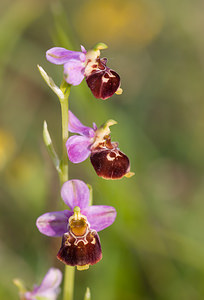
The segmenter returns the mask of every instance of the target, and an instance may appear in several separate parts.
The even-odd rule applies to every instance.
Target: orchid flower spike
[[[97,205],[89,206],[89,200],[90,194],[89,189],[83,181],[77,180],[69,180],[63,184],[61,191],[61,196],[66,205],[68,205],[71,210],[67,210],[55,212],[49,212],[44,214],[38,218],[36,224],[39,231],[43,234],[54,237],[62,236],[62,242],[61,247],[57,255],[57,258],[67,265],[76,266],[79,270],[83,270],[89,268],[89,265],[95,264],[101,260],[102,256],[100,240],[97,231],[100,231],[111,225],[114,221],[116,217],[116,212],[115,208],[109,206]]]
[[[99,42],[92,50],[86,51],[82,45],[81,48],[81,52],[73,51],[68,50],[60,47],[55,47],[50,49],[46,52],[46,56],[47,60],[54,64],[60,65],[64,65],[64,77],[67,82],[68,83],[75,86],[80,84],[85,76],[87,84],[91,90],[94,96],[104,100],[110,97],[115,93],[117,94],[121,94],[122,90],[120,87],[120,78],[118,74],[114,71],[106,66],[107,60],[108,59],[104,58],[100,59],[100,50],[106,49],[108,47],[104,44]]]
[[[72,136],[68,139],[66,144],[69,160],[74,163],[79,163],[87,159],[89,155],[92,164],[98,176],[107,179],[120,179],[125,176],[130,177],[135,174],[130,171],[130,163],[128,157],[124,153],[120,151],[116,142],[111,142],[110,131],[109,127],[117,123],[117,122],[113,120],[109,120],[100,127],[98,129],[95,123],[93,124],[93,128],[88,127],[83,125],[75,115],[69,110],[69,131],[72,133],[78,133],[79,135]]]
[[[60,286],[62,279],[62,274],[60,270],[55,268],[50,268],[46,275],[45,276],[42,282],[39,286],[35,285],[32,291],[26,291],[23,284],[20,280],[16,279],[14,280],[14,284],[19,288],[20,298],[20,299],[25,300],[36,300],[40,299],[47,300],[56,300],[60,290],[59,286]]]

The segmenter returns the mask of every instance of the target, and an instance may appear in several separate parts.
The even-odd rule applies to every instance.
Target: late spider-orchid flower
[[[94,96],[104,100],[110,97],[115,93],[117,94],[121,94],[122,90],[120,87],[120,77],[115,71],[111,69],[106,66],[107,60],[106,58],[100,58],[100,50],[107,48],[106,44],[99,43],[92,50],[86,51],[82,45],[81,48],[81,52],[74,51],[68,50],[64,48],[59,47],[55,47],[50,49],[46,52],[46,56],[47,60],[54,64],[60,65],[64,65],[64,77],[67,82],[68,83],[75,86],[80,84],[85,76],[87,84],[91,90]]]
[[[91,162],[98,176],[102,177],[106,179],[120,179],[125,176],[128,177],[132,176],[134,173],[130,172],[130,163],[128,157],[124,153],[120,151],[116,142],[111,142],[110,131],[110,126],[116,124],[117,122],[113,120],[108,121],[98,128],[94,122],[93,124],[93,128],[83,125],[75,115],[69,110],[69,132],[74,133],[80,134],[69,137],[66,144],[69,160],[74,163],[79,163],[85,160],[90,156]]]
[[[56,300],[60,290],[59,286],[60,286],[62,279],[62,274],[60,270],[55,268],[50,268],[39,286],[35,285],[34,286],[32,291],[27,291],[24,286],[23,282],[21,282],[21,280],[16,279],[14,280],[14,284],[19,288],[19,292],[20,298],[22,300],[41,300],[39,299],[48,300]]]
[[[69,180],[63,184],[61,191],[61,195],[64,202],[72,210],[68,210],[53,212],[49,212],[44,214],[37,219],[36,225],[40,232],[48,236],[57,237],[62,236],[62,242],[61,247],[57,255],[57,258],[67,265],[75,266],[79,269],[85,269],[101,260],[102,256],[100,240],[97,232],[102,230],[111,225],[114,221],[116,217],[116,209],[110,206],[98,205],[89,206],[89,197],[90,192],[88,187],[83,181],[77,180]]]

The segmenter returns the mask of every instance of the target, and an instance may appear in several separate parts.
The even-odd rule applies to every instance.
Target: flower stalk
[[[63,93],[64,97],[63,98],[59,98],[61,106],[62,127],[62,157],[60,165],[60,169],[61,171],[59,174],[61,186],[64,182],[68,181],[68,158],[67,153],[66,144],[68,137],[68,102],[71,86],[64,81],[63,81],[60,88]]]
[[[70,266],[66,265],[65,267],[64,278],[63,296],[63,300],[71,300],[73,299],[74,287],[75,268],[75,267]]]
[[[68,103],[71,87],[71,85],[67,83],[63,78],[60,88],[56,85],[51,77],[49,77],[42,67],[38,65],[39,72],[47,84],[53,91],[58,97],[60,102],[61,108],[62,130],[62,156],[60,161],[54,147],[49,132],[47,128],[47,124],[48,123],[44,122],[43,133],[43,137],[45,145],[59,175],[60,183],[61,187],[68,179],[68,159],[66,146],[66,142],[68,139],[68,120],[69,116],[68,111]],[[75,267],[65,265],[64,277],[63,300],[73,300],[74,284]]]
[[[66,140],[67,142],[69,132],[68,131],[68,103],[71,87],[71,85],[66,83],[63,79],[60,89],[63,93],[64,97],[63,98],[59,98],[61,106],[62,129],[62,157],[60,165],[60,170],[62,171],[58,173],[59,175],[61,187],[67,180],[68,182],[68,159],[66,145]],[[65,265],[64,277],[63,296],[63,300],[73,300],[74,288],[75,267]]]

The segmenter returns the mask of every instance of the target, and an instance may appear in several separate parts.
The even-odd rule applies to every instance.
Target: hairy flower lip
[[[63,235],[61,246],[59,251],[57,255],[57,258],[64,263],[68,265],[75,266],[79,267],[80,270],[88,269],[89,265],[93,265],[100,261],[102,258],[102,254],[100,240],[98,235],[96,231],[95,230],[91,230],[89,229],[85,237],[76,238],[71,235],[69,231]]]
[[[122,152],[117,148],[109,149],[105,148],[103,149],[99,148],[98,150],[93,151],[90,157],[91,162],[98,176],[108,180],[116,180],[121,179],[129,173],[130,169],[130,163],[128,157]]]

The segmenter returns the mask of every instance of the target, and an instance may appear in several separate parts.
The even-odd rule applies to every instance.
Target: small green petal
[[[103,50],[108,48],[108,46],[104,43],[99,42],[99,43],[96,44],[93,48],[93,50]]]
[[[114,120],[110,119],[111,120],[106,121],[103,125],[96,130],[96,135],[95,139],[94,144],[92,144],[93,149],[96,145],[97,145],[104,140],[104,137],[109,136],[111,132],[109,127],[118,123]]]
[[[113,125],[117,124],[117,121],[111,119],[107,121],[97,129],[97,135],[100,136],[104,137],[105,136],[110,134],[110,132],[111,132],[109,127]]]
[[[111,120],[107,120],[101,127],[105,130],[111,126],[117,124],[117,121],[110,119]]]

